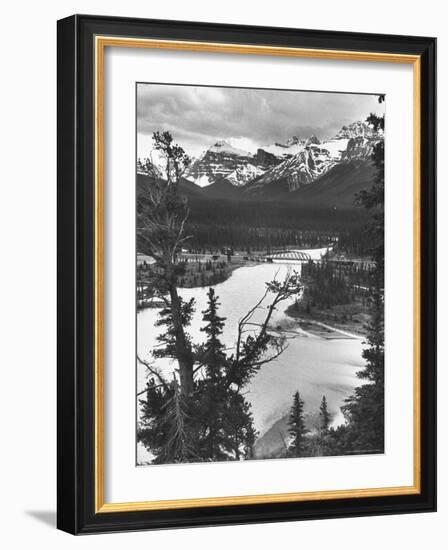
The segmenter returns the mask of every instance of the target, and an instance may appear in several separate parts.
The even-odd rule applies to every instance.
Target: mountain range
[[[277,143],[259,147],[254,154],[235,147],[229,141],[221,140],[215,143],[194,160],[184,175],[183,187],[188,189],[188,194],[197,190],[205,197],[245,200],[292,200],[331,208],[353,205],[354,194],[371,185],[375,171],[374,167],[370,159],[373,148],[383,137],[382,132],[377,132],[365,122],[357,121],[349,125],[343,126],[335,136],[321,141],[314,135],[304,138],[293,136],[284,143]],[[153,154],[150,159],[138,160],[137,170],[140,175],[144,175],[152,169],[160,178],[164,175],[163,162]]]

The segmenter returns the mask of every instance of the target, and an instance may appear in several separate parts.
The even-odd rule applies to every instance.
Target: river
[[[356,374],[363,364],[362,353],[363,340],[341,336],[337,339],[326,339],[300,330],[294,322],[284,312],[289,303],[285,301],[274,315],[272,325],[290,325],[294,331],[287,348],[281,356],[271,363],[264,365],[252,379],[247,389],[246,397],[252,406],[255,428],[262,434],[287,413],[291,406],[294,392],[298,389],[305,404],[305,412],[315,413],[318,409],[324,394],[333,417],[333,425],[339,425],[344,419],[339,409],[345,398],[351,394],[360,381]],[[289,262],[264,264],[252,267],[243,267],[234,271],[230,278],[214,287],[221,304],[219,314],[227,318],[222,339],[227,348],[235,344],[237,321],[260,299],[264,292],[266,282],[275,278],[282,279],[290,268],[300,272],[301,264]],[[137,327],[137,350],[140,357],[148,359],[159,330],[155,325],[158,314],[158,309],[146,309],[138,312]],[[196,309],[189,332],[195,342],[204,341],[204,333],[200,331],[202,312],[206,307],[208,287],[202,288],[181,289],[180,294],[187,300],[194,297],[196,301]],[[139,364],[137,368],[138,391],[144,390],[146,382],[146,369]],[[174,369],[173,361],[163,359],[157,361],[157,365],[167,374]],[[313,259],[318,259],[326,249],[302,251],[310,254]],[[263,311],[257,311],[258,321],[263,317]]]

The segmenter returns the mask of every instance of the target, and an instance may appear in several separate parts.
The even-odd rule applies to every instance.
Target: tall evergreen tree
[[[292,440],[289,446],[288,453],[290,456],[297,457],[302,456],[304,445],[304,436],[308,431],[306,428],[304,418],[304,402],[300,397],[299,390],[294,393],[293,405],[290,412],[289,421],[289,432],[292,437]]]
[[[218,315],[219,301],[213,288],[209,288],[207,308],[203,312],[204,325],[201,329],[207,336],[205,343],[197,348],[197,355],[199,363],[203,365],[204,377],[198,381],[197,400],[197,416],[203,427],[203,436],[201,440],[201,454],[211,460],[222,460],[250,458],[255,438],[255,434],[250,406],[242,395],[229,382],[228,374],[230,370],[231,361],[224,352],[224,346],[220,339],[224,326],[225,318]]]
[[[225,403],[225,409],[223,417],[223,429],[226,435],[226,446],[231,456],[237,460],[253,458],[253,447],[256,437],[256,432],[253,423],[253,417],[251,411],[251,406],[241,394],[234,390],[229,389]]]
[[[179,367],[180,389],[187,399],[193,393],[193,375],[194,359],[190,343],[184,329],[183,316],[183,303],[178,291],[178,277],[184,268],[177,264],[178,255],[185,240],[184,229],[188,214],[188,210],[185,199],[177,192],[182,175],[191,162],[182,148],[173,142],[173,136],[168,132],[154,132],[153,137],[153,144],[165,160],[164,180],[153,174],[153,184],[149,186],[139,214],[137,235],[140,249],[154,259],[155,263],[152,278],[148,283],[155,289],[170,311],[170,324],[172,335],[171,341]]]
[[[171,306],[167,305],[160,310],[155,325],[164,329],[157,338],[159,345],[153,352],[154,357],[159,358],[165,357],[172,358],[177,358],[176,335],[176,330],[173,318],[173,312]],[[183,328],[185,343],[189,350],[189,353],[192,354],[191,345],[191,340],[186,330],[189,326],[194,312],[194,300],[193,298],[186,302],[179,296],[179,317]]]
[[[225,318],[218,315],[219,301],[213,288],[209,288],[207,295],[208,299],[207,308],[202,312],[204,325],[200,330],[206,334],[206,340],[204,344],[197,347],[196,356],[204,375],[203,379],[198,381],[197,402],[197,417],[202,426],[201,453],[210,460],[227,460],[231,454],[228,449],[227,434],[224,428],[225,403],[228,398],[226,384],[223,378],[227,362],[223,344],[220,339],[224,326]]]
[[[373,295],[372,317],[368,327],[367,346],[363,351],[362,356],[366,361],[365,367],[357,373],[358,377],[369,382],[356,388],[354,394],[348,398],[342,410],[349,424],[347,442],[349,449],[354,452],[382,452],[384,448],[384,325],[382,292],[375,288]]]
[[[225,354],[224,353],[224,346],[219,339],[222,333],[226,318],[218,316],[218,306],[220,305],[214,289],[210,288],[207,295],[208,299],[208,305],[207,309],[203,311],[203,320],[206,324],[200,330],[207,334],[207,339],[203,347],[203,360],[207,366],[207,374],[212,378],[221,376],[220,370],[224,365]]]
[[[347,428],[339,431],[341,444],[345,452],[363,453],[384,451],[384,143],[381,139],[375,146],[371,157],[377,170],[375,179],[371,188],[360,193],[357,198],[358,204],[370,211],[372,215],[368,230],[371,240],[372,258],[375,263],[373,278],[373,285],[370,292],[371,319],[367,327],[367,346],[363,353],[363,357],[366,361],[365,367],[357,373],[358,377],[369,382],[358,387],[341,408],[347,420]],[[371,114],[367,120],[377,129],[384,130],[384,117]],[[385,100],[381,95],[379,101]]]
[[[325,432],[328,430],[331,419],[331,416],[328,410],[326,396],[324,395],[321,402],[320,409],[319,418],[320,416],[320,427],[321,431]]]

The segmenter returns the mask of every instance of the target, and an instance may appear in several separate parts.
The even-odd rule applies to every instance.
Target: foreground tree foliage
[[[156,177],[144,207],[139,211],[138,236],[143,252],[156,262],[149,283],[164,306],[159,315],[158,325],[164,329],[152,354],[154,359],[170,358],[175,366],[170,378],[152,362],[137,358],[148,370],[147,387],[141,400],[142,416],[137,438],[154,456],[154,463],[251,459],[256,435],[249,403],[244,399],[243,390],[262,365],[272,361],[282,353],[287,345],[284,337],[274,336],[269,330],[269,324],[277,305],[302,291],[298,274],[292,271],[283,281],[274,280],[266,284],[265,293],[238,323],[234,346],[230,351],[225,349],[221,340],[225,319],[219,316],[219,300],[211,287],[208,293],[208,306],[202,313],[205,343],[194,343],[187,331],[195,309],[194,300],[184,301],[178,292],[179,278],[183,276],[183,267],[177,260],[183,243],[190,237],[184,233],[189,208],[177,191],[180,179],[189,162],[183,150],[175,144],[169,132],[153,134],[155,147],[161,152],[166,160],[166,179]],[[262,309],[264,313],[261,322],[258,314]]]
[[[367,383],[358,387],[341,408],[347,423],[335,430],[331,430],[329,445],[333,452],[344,454],[378,453],[384,451],[384,144],[381,140],[374,148],[372,159],[377,169],[376,178],[370,190],[364,191],[357,196],[357,204],[371,212],[371,220],[366,229],[370,237],[372,258],[375,264],[373,275],[373,284],[370,291],[371,319],[368,326],[367,345],[362,354],[366,362],[364,367],[357,376]],[[377,129],[384,129],[384,118],[371,114],[367,121]],[[384,101],[380,95],[379,102]]]
[[[377,170],[376,178],[370,190],[365,191],[358,196],[358,203],[371,213],[371,221],[367,229],[372,239],[372,258],[375,262],[374,277],[374,283],[371,289],[371,320],[368,326],[367,342],[368,346],[362,353],[367,365],[358,374],[359,378],[367,382],[356,389],[353,395],[347,399],[342,410],[347,420],[347,429],[342,438],[342,446],[349,452],[359,453],[366,452],[384,452],[384,446],[384,142],[380,141],[374,148],[372,158]],[[377,129],[384,129],[384,118],[371,114],[367,121]],[[380,102],[384,99],[380,95]]]
[[[331,419],[331,416],[329,412],[327,403],[326,396],[324,395],[321,402],[319,415],[320,419],[320,427],[321,431],[325,433],[328,431]]]
[[[290,412],[288,424],[289,426],[289,432],[291,437],[291,441],[288,448],[288,456],[295,457],[305,456],[304,455],[305,446],[304,439],[305,434],[309,431],[305,426],[304,411],[304,403],[300,396],[299,390],[294,393],[293,405]]]
[[[347,454],[363,454],[384,452],[384,144],[382,140],[373,148],[372,159],[377,170],[376,177],[371,189],[364,191],[357,196],[357,204],[371,213],[371,220],[365,229],[370,245],[371,256],[375,266],[371,274],[369,297],[371,316],[366,341],[367,345],[362,354],[366,365],[356,374],[363,382],[345,402],[341,409],[347,422],[336,428],[329,428],[330,418],[325,396],[322,400],[319,413],[321,424],[320,428],[309,434],[301,442],[302,448],[300,456],[342,455]],[[377,129],[384,130],[384,118],[371,114],[367,121]],[[297,400],[295,396],[293,410],[298,410]],[[304,404],[302,401],[301,408],[302,416]]]

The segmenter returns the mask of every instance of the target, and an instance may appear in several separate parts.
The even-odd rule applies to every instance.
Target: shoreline
[[[365,336],[359,332],[349,331],[326,324],[316,320],[300,318],[295,318],[302,331],[311,333],[312,334],[328,340],[339,339],[350,339],[365,340]]]
[[[327,319],[328,312],[319,311],[308,313],[297,311],[297,304],[292,304],[286,308],[284,313],[289,319],[295,323],[302,332],[306,333],[329,340],[332,339],[352,339],[365,340],[367,333],[364,327],[364,323],[344,322],[346,323],[336,322]]]
[[[367,336],[367,332],[365,325],[368,321],[368,316],[367,312],[355,304],[349,304],[341,307],[344,314],[349,313],[353,319],[342,322],[336,320],[338,311],[333,308],[327,310],[301,311],[299,302],[287,307],[284,312],[287,318],[294,322],[302,332],[323,338],[327,340],[346,339],[364,340]]]
[[[195,284],[179,286],[180,289],[189,288],[208,288],[224,282],[230,278],[233,272],[240,268],[247,267],[255,267],[259,265],[263,265],[265,262],[258,261],[254,260],[243,260],[245,261],[235,262],[233,261],[226,263],[225,268],[221,271],[224,271],[222,279],[217,282],[210,282],[206,284]]]
[[[187,284],[177,286],[181,290],[187,289],[202,288],[206,289],[225,282],[232,276],[233,272],[240,268],[249,267],[255,267],[260,265],[264,265],[265,262],[254,260],[245,260],[238,262],[228,262],[223,269],[221,269],[219,280],[215,281],[210,280],[205,284]],[[137,299],[137,313],[146,309],[159,309],[165,306],[162,300],[155,298],[148,298],[146,299]]]

